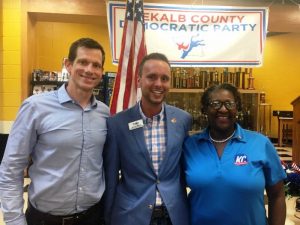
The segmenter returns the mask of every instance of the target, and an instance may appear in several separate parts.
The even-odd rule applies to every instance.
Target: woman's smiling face
[[[236,119],[237,115],[238,112],[233,93],[232,94],[229,90],[221,89],[217,89],[210,94],[210,100],[207,109],[208,122],[211,130],[222,131],[229,131],[234,130],[234,128],[237,118]]]

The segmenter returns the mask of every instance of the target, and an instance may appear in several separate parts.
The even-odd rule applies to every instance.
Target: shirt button
[[[149,204],[151,205],[148,205],[149,210],[150,209],[153,209],[153,205]]]
[[[160,182],[160,180],[156,180],[156,183],[159,184]]]
[[[82,187],[79,187],[79,190],[82,191]]]

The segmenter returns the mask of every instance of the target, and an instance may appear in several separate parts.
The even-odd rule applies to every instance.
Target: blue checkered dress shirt
[[[160,113],[152,118],[147,118],[143,113],[140,106],[140,111],[143,119],[144,125],[144,133],[146,145],[150,155],[150,157],[152,161],[155,172],[158,174],[160,164],[163,160],[166,149],[166,125],[164,113],[164,106],[162,109]],[[156,205],[162,205],[162,199],[157,189],[156,194]]]

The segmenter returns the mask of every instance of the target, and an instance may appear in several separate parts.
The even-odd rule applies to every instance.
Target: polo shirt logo
[[[244,154],[239,154],[235,156],[235,160],[234,164],[238,166],[243,165],[244,165],[248,164],[248,160],[246,155]]]

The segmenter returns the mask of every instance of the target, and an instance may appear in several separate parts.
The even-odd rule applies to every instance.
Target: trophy
[[[174,75],[173,78],[173,87],[176,88],[180,88],[180,81],[181,83],[180,78],[180,70],[177,66],[174,70],[175,70],[173,74]]]
[[[241,73],[241,67],[239,67],[235,72],[235,84],[234,82],[235,87],[240,88],[240,83],[241,77],[240,79]]]
[[[213,83],[217,85],[219,84],[219,74],[217,70],[215,70],[214,74],[214,78]]]
[[[252,75],[252,68],[250,68],[250,70],[248,80],[248,89],[250,90],[254,90],[255,89],[254,86],[254,77]]]
[[[244,75],[248,73],[248,69],[246,67],[245,69],[242,73],[242,82],[241,80],[242,84],[242,87],[240,88],[245,89],[245,76],[247,75]]]
[[[199,88],[201,87],[202,89],[202,82],[200,80],[200,70],[201,69],[197,68],[195,69],[194,70],[194,86],[195,88]]]
[[[187,88],[187,81],[188,77],[187,72],[185,69],[180,70],[182,71],[181,84],[181,88]]]

